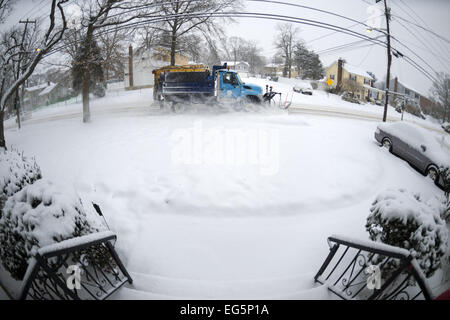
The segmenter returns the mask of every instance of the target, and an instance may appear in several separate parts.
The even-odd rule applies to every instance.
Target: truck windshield
[[[242,82],[240,77],[238,73],[235,73],[235,74],[237,80],[237,84],[242,85],[243,82]]]

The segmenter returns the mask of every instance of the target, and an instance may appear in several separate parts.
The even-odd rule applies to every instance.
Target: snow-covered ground
[[[291,110],[295,111],[304,110],[330,112],[350,113],[354,115],[365,116],[371,118],[383,119],[384,105],[380,106],[369,103],[359,104],[352,103],[342,100],[340,96],[334,94],[330,94],[321,90],[314,90],[312,95],[305,95],[297,92],[293,92],[293,88],[296,84],[305,82],[306,80],[289,79],[280,77],[277,83],[275,82],[260,78],[244,78],[243,82],[260,85],[265,91],[266,85],[272,86],[274,91],[282,93],[281,105],[287,102],[292,102]],[[422,126],[439,132],[443,132],[440,124],[428,119],[424,120],[409,113],[404,113],[404,120],[416,123]],[[389,105],[388,112],[388,121],[395,121],[401,120],[401,114],[395,111],[395,108]],[[274,102],[279,103],[279,96],[277,96]]]
[[[388,188],[405,188],[426,198],[443,193],[435,185],[403,161],[377,145],[373,136],[378,122],[273,111],[254,113],[220,111],[205,109],[179,114],[162,113],[150,107],[152,90],[109,92],[106,97],[92,101],[92,123],[82,124],[80,103],[49,107],[33,114],[20,131],[15,128],[13,120],[7,120],[6,143],[22,150],[26,155],[35,156],[45,178],[74,187],[87,205],[91,201],[100,204],[111,229],[118,234],[117,249],[134,280],[133,285],[123,288],[113,297],[117,299],[139,298],[186,299],[206,298],[241,299],[318,299],[331,298],[327,290],[313,285],[313,277],[328,253],[326,238],[332,234],[350,235],[355,238],[369,239],[364,227],[372,202],[378,193]],[[326,99],[316,91],[312,97],[294,94],[294,102],[299,103],[305,99]],[[444,288],[437,286],[445,275],[441,272],[434,277],[432,285],[437,292]],[[326,101],[327,105],[340,107],[335,98]]]

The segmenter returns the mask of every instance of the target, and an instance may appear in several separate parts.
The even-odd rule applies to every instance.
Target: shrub
[[[48,181],[42,179],[24,187],[8,199],[4,205],[4,209],[0,214],[0,259],[3,266],[15,280],[22,280],[28,266],[28,261],[36,252],[39,248],[68,239],[99,231],[99,228],[94,221],[90,219],[84,210],[81,201],[75,194],[68,192],[63,192],[58,188]]]
[[[387,190],[378,195],[371,207],[371,214],[367,217],[366,229],[368,232],[371,240],[380,242],[409,250],[411,254],[418,262],[426,277],[431,277],[434,273],[441,265],[441,258],[446,252],[448,233],[445,223],[440,216],[439,208],[436,209],[435,202],[425,202],[418,196],[401,189],[402,190]],[[396,267],[392,263],[388,268]]]
[[[23,156],[19,151],[14,149],[6,150],[4,148],[0,148],[0,212],[8,197],[21,190],[25,186],[32,183],[41,178],[41,172],[39,167],[36,163],[34,159],[30,159]]]

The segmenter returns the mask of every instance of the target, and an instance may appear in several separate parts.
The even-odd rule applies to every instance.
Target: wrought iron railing
[[[116,236],[111,232],[107,231],[67,240],[39,249],[29,265],[24,279],[20,299],[49,300],[77,300],[82,299],[101,300],[107,298],[127,282],[132,283],[132,280],[118,256],[111,242],[116,240]]]
[[[327,285],[329,290],[341,298],[347,300],[409,300],[424,299],[428,300],[432,298],[431,293],[426,283],[423,273],[415,260],[410,254],[408,250],[373,242],[356,240],[340,236],[330,236],[328,240],[330,252],[314,279],[320,284]]]

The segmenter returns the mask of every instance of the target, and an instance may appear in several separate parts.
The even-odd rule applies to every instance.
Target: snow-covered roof
[[[235,65],[235,62],[233,61],[221,61],[221,63],[222,65],[226,63],[228,64],[226,65],[233,66]],[[236,65],[240,64],[244,64],[248,66],[249,66],[249,63],[248,63],[244,61],[236,61]]]
[[[409,89],[409,90],[419,94],[420,95],[424,96],[424,97],[426,96],[422,94],[421,91],[417,90],[413,87],[408,84],[403,82],[404,81],[399,81],[399,85],[400,84],[405,88]]]
[[[46,86],[44,90],[42,90],[39,94],[39,96],[41,96],[45,95],[49,93],[55,88],[57,84],[53,83],[50,83],[50,85]]]
[[[41,90],[47,87],[47,83],[42,84],[31,87],[28,87],[24,89],[28,92],[32,92],[37,90]]]
[[[353,66],[347,63],[345,63],[343,67],[347,72],[365,77],[372,79],[372,77],[363,69],[359,67]]]
[[[272,68],[276,68],[280,66],[280,64],[271,63],[269,64],[268,64],[264,67]]]

